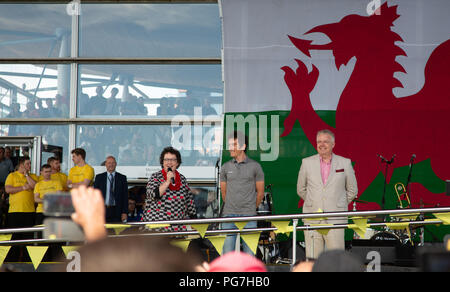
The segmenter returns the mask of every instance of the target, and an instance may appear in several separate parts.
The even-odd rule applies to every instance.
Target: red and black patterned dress
[[[162,168],[162,170],[152,174],[147,184],[146,197],[146,204],[142,218],[142,221],[146,222],[168,220],[177,220],[195,218],[196,216],[196,210],[193,195],[188,185],[185,177],[177,171],[175,171],[175,185],[171,184],[165,193],[161,194],[159,192],[159,186],[167,180],[166,172]],[[176,225],[172,225],[171,228],[167,227],[164,229],[167,231],[181,231],[186,230],[186,226]]]

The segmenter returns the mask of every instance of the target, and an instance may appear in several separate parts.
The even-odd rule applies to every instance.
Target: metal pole
[[[390,210],[368,211],[335,212],[323,213],[307,213],[301,214],[279,215],[256,216],[240,217],[215,218],[205,219],[174,220],[128,223],[131,225],[140,225],[163,224],[188,224],[215,223],[234,222],[272,220],[279,220],[302,219],[309,218],[307,219],[322,218],[327,218],[349,216],[347,217],[358,216],[371,216],[375,215],[398,214],[425,213],[443,213],[450,212],[450,207],[442,207],[440,208],[430,208],[412,209],[404,210],[406,209],[397,210],[399,209]]]
[[[210,235],[216,235],[234,233],[251,233],[267,231],[277,231],[276,227],[271,227],[269,228],[257,228],[243,229],[241,232],[239,229],[209,230],[205,232],[205,236]],[[73,242],[69,239],[59,239],[57,240],[41,239],[35,240],[22,240],[4,241],[0,241],[0,245],[8,245],[24,243],[46,243],[69,242]],[[135,236],[167,236],[200,235],[199,232],[194,230],[195,231],[173,232],[157,232],[133,234]],[[348,224],[335,224],[337,225],[323,226],[311,226],[307,225],[303,226],[297,226],[295,230],[299,231],[304,230],[333,229],[337,229],[348,228]],[[37,227],[33,228],[26,228],[6,229],[0,230],[0,234],[22,233],[27,232],[36,232],[43,231],[45,227]],[[443,223],[440,219],[424,221],[410,221],[409,225],[434,225]],[[378,227],[385,226],[387,222],[382,223],[370,223],[369,227]],[[107,237],[126,237],[131,235],[113,235]]]
[[[297,258],[296,252],[296,248],[297,238],[296,233],[297,229],[298,219],[293,219],[293,234],[292,251],[292,267],[296,262],[296,256]]]

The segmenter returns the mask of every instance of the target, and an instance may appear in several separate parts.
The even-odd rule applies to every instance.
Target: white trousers
[[[333,249],[345,250],[345,229],[330,229],[327,235],[323,235],[318,232],[314,230],[309,231],[307,230],[304,231],[305,237],[306,253],[306,257],[310,259],[317,259],[321,253],[325,250],[335,250]]]

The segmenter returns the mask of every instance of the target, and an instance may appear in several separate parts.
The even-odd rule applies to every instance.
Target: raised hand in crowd
[[[82,227],[87,241],[95,241],[106,237],[107,233],[105,227],[105,209],[104,200],[100,191],[91,187],[86,187],[83,185],[71,190],[72,201],[75,211],[71,216],[73,221]]]

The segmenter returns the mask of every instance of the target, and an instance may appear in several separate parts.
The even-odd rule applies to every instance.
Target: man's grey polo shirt
[[[234,159],[231,160],[225,163],[222,167],[220,175],[220,182],[227,182],[226,191],[226,195],[223,215],[228,215],[232,214],[241,215],[256,215],[256,200],[257,196],[256,187],[256,182],[264,181],[264,174],[262,168],[259,163],[247,157],[244,161],[239,163]]]

